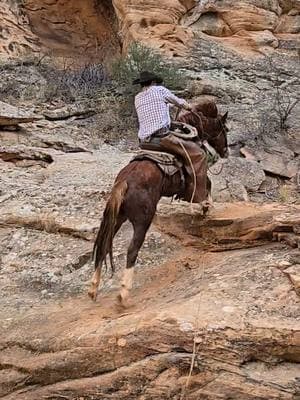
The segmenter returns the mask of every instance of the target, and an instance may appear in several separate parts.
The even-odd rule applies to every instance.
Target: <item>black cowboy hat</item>
[[[140,84],[150,82],[154,82],[159,84],[163,82],[163,79],[160,77],[150,72],[146,71],[142,71],[140,74],[139,78],[135,79],[133,82],[134,86],[136,84]]]

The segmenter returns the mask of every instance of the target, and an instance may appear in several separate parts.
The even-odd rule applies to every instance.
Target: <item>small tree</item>
[[[275,94],[269,105],[270,110],[270,114],[274,116],[278,126],[279,131],[286,132],[288,128],[288,120],[297,104],[299,103],[300,99],[299,93],[297,96],[291,94],[291,90],[296,80],[292,80],[284,82],[281,76],[280,69],[276,65],[270,56],[267,61],[269,68],[270,75],[274,76],[272,79],[275,91]]]
[[[185,87],[186,82],[186,78],[180,70],[176,66],[166,62],[158,52],[137,42],[133,42],[130,46],[127,55],[113,63],[112,68],[112,75],[113,79],[124,87],[126,91],[133,92],[132,85],[132,81],[138,76],[141,71],[150,71],[162,77],[166,85],[171,89],[181,89]]]
[[[287,92],[285,88],[285,90],[280,88],[281,87],[276,87],[276,93],[273,105],[273,110],[275,114],[277,117],[278,123],[282,131],[286,131],[288,129],[288,125],[287,122],[297,104],[300,102],[300,97],[295,99],[296,98],[293,99]]]

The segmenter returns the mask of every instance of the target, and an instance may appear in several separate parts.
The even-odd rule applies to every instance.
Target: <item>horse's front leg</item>
[[[203,215],[205,216],[213,207],[213,201],[211,193],[211,182],[209,178],[207,176],[207,199],[201,202],[202,210]]]
[[[127,256],[127,264],[123,274],[123,277],[121,283],[121,289],[118,298],[119,303],[125,308],[130,306],[129,301],[129,295],[133,285],[133,281],[134,267],[139,251],[144,241],[146,233],[151,223],[151,221],[144,225],[135,226],[133,223],[134,231],[133,237],[128,249]]]

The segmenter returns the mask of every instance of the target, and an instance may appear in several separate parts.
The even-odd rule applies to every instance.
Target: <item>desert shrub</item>
[[[115,61],[112,65],[112,78],[128,92],[133,92],[132,81],[138,76],[140,72],[145,70],[153,72],[162,77],[166,86],[171,89],[181,89],[185,87],[186,83],[186,79],[184,75],[177,66],[166,62],[158,52],[137,42],[133,42],[129,47],[127,55]]]
[[[53,63],[51,55],[45,55],[42,57],[29,57],[20,61],[0,63],[0,72],[3,79],[0,84],[0,94],[5,99],[13,98],[23,100],[51,101],[60,99],[66,102],[72,102],[81,97],[94,98],[106,85],[109,81],[109,76],[103,64],[98,62],[90,62],[83,66],[75,66],[68,64],[67,60],[62,60],[61,64],[57,66]]]
[[[109,81],[108,75],[102,63],[91,63],[84,66],[75,68],[67,67],[66,66],[60,69],[47,66],[41,65],[39,69],[46,82],[44,89],[44,96],[47,101],[51,100],[54,98],[59,98],[65,101],[73,101],[80,97],[94,97],[97,92],[102,89],[105,84]]]
[[[120,135],[126,134],[137,128],[136,120],[130,113],[126,112],[127,110],[126,99],[122,97],[117,97],[112,93],[108,93],[99,97],[97,101],[97,105],[99,112],[99,124],[100,124],[102,133],[107,134],[111,134],[115,138]]]
[[[297,98],[293,98],[288,92],[285,88],[283,89],[277,86],[276,88],[275,95],[273,102],[273,114],[275,114],[277,123],[281,131],[286,131],[288,128],[288,120],[297,104],[300,102],[300,96]]]

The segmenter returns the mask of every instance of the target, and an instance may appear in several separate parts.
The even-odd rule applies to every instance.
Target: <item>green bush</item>
[[[176,90],[185,88],[186,82],[186,78],[182,72],[176,66],[166,62],[158,52],[137,42],[133,42],[129,48],[127,55],[114,62],[112,66],[112,78],[124,88],[128,90],[125,91],[133,92],[132,81],[139,76],[140,71],[150,71],[162,77],[164,81],[164,85],[170,89]]]

